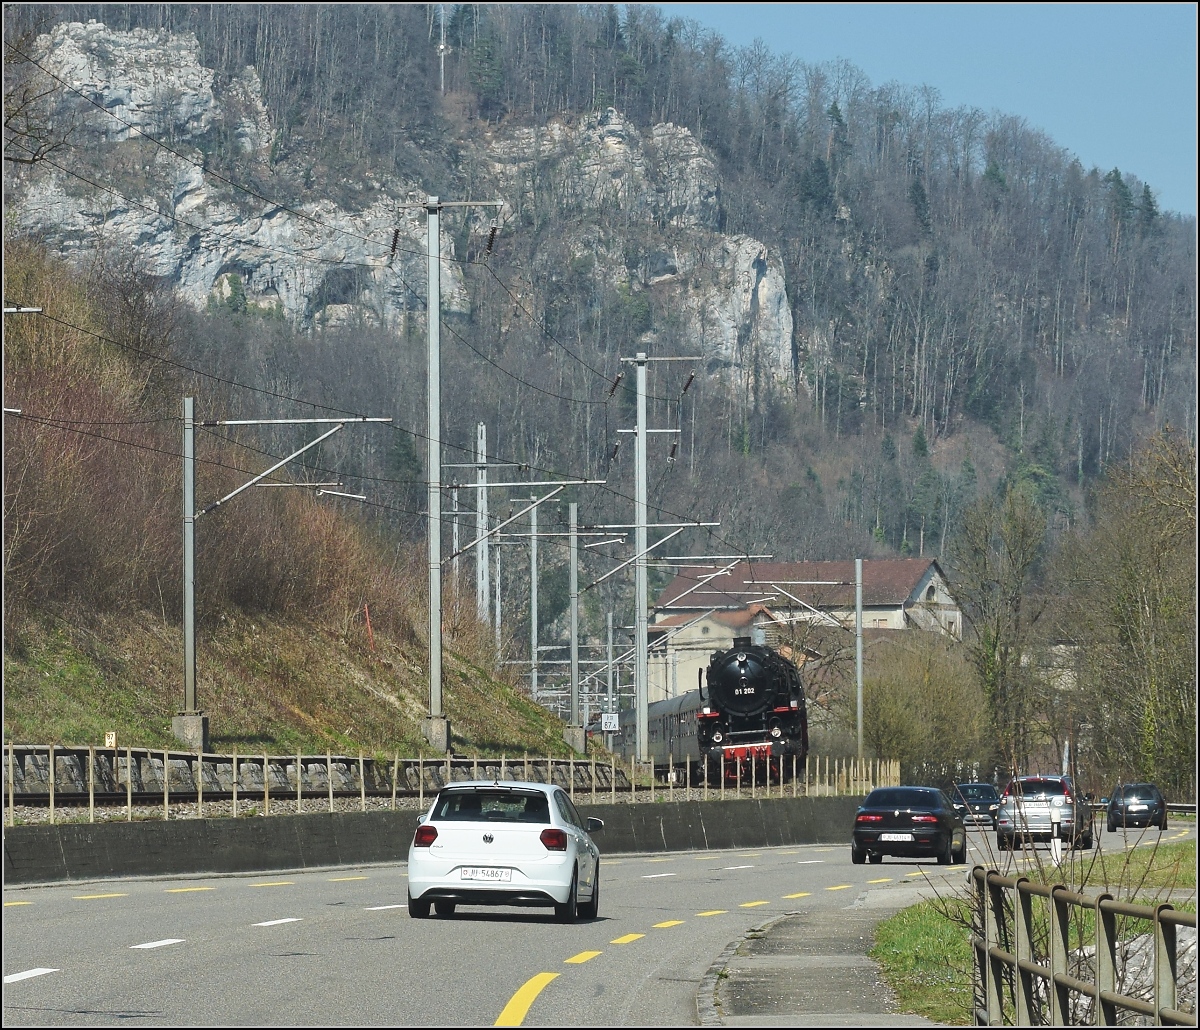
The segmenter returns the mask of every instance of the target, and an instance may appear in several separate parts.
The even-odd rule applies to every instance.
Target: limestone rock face
[[[392,179],[372,180],[368,200],[352,211],[319,194],[319,182],[296,202],[278,203],[205,172],[206,134],[220,132],[268,177],[276,138],[255,69],[249,67],[224,87],[202,63],[195,35],[145,31],[117,32],[94,22],[62,24],[36,42],[41,62],[87,99],[87,127],[97,141],[91,183],[45,162],[11,175],[9,205],[18,229],[38,234],[61,253],[82,258],[101,247],[134,245],[146,270],[175,282],[182,297],[198,308],[237,289],[249,305],[271,308],[305,326],[364,319],[391,326],[424,319],[426,300],[426,221],[420,184]],[[642,296],[654,310],[669,311],[678,328],[699,346],[709,372],[731,374],[753,368],[780,379],[792,376],[793,330],[782,264],[759,240],[721,233],[721,182],[714,160],[685,127],[659,123],[642,132],[610,107],[569,123],[560,119],[535,128],[509,127],[459,141],[464,163],[483,172],[471,193],[505,201],[500,219],[510,233],[554,219],[559,239],[606,286]],[[467,315],[472,305],[449,232],[442,232],[442,308],[444,316]],[[651,345],[657,330],[652,327],[640,343]]]
[[[199,65],[199,44],[193,33],[174,34],[140,29],[119,33],[108,30],[103,24],[92,21],[59,25],[36,42],[46,67],[89,101],[100,106],[111,118],[97,111],[90,124],[108,141],[126,140],[140,131],[156,135],[167,131],[184,139],[211,126],[216,104],[213,90],[214,72]]]

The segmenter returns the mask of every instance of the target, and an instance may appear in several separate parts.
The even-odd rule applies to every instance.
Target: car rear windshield
[[[1062,779],[1046,778],[1029,778],[1027,779],[1014,781],[1010,789],[1011,793],[1021,796],[1056,795],[1064,795],[1069,793],[1066,782]]]
[[[462,790],[443,792],[439,797],[432,815],[433,821],[464,821],[519,822],[548,824],[550,820],[548,800],[544,793],[511,791]]]
[[[956,789],[959,794],[964,798],[968,800],[974,800],[993,799],[997,797],[996,791],[992,786],[984,784],[959,784]]]
[[[1153,799],[1157,797],[1158,791],[1154,785],[1150,784],[1130,784],[1123,787],[1119,796],[1126,798]]]
[[[938,791],[932,789],[912,788],[881,788],[870,792],[864,803],[864,807],[912,807],[935,808],[939,807]]]

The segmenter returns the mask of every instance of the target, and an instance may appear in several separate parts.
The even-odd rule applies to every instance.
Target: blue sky
[[[874,86],[893,81],[913,86],[928,85],[938,89],[944,107],[968,106],[1018,116],[1079,158],[1085,168],[1120,168],[1152,186],[1161,208],[1195,216],[1197,209],[1197,5],[1191,3],[1009,4],[659,3],[656,7],[714,29],[734,46],[746,46],[760,37],[771,50],[812,64],[844,58],[863,71]]]

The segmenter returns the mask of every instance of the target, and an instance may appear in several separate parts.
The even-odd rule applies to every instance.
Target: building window
[[[931,602],[935,599],[936,591],[935,587],[932,583],[927,589],[925,597],[925,600]]]

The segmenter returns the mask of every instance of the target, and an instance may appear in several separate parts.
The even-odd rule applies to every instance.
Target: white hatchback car
[[[590,919],[598,915],[599,887],[599,851],[589,835],[603,828],[602,819],[580,817],[567,792],[555,785],[520,781],[465,781],[443,787],[417,827],[408,855],[408,909],[413,918],[427,918],[432,905],[439,916],[452,915],[458,905],[552,906],[559,921],[571,922],[578,916]]]

